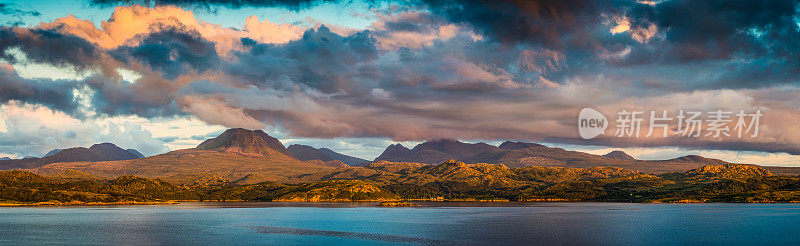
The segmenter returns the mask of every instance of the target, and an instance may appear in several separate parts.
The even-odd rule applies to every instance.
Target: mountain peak
[[[379,161],[383,160],[388,161],[396,161],[401,160],[410,154],[411,150],[399,143],[395,144],[389,145],[381,155],[375,159],[375,161]]]
[[[127,150],[123,149],[112,143],[105,142],[107,143],[101,143],[92,145],[88,150],[94,153],[98,156],[103,160],[118,160],[135,159],[140,157],[133,153]],[[57,155],[59,152],[53,155]]]
[[[545,146],[540,144],[527,142],[515,141],[506,141],[499,145],[499,148],[504,149],[525,149],[533,147],[547,147]]]
[[[263,155],[268,155],[274,151],[289,156],[293,156],[278,139],[270,136],[261,130],[249,130],[241,128],[233,128],[227,130],[218,136],[217,137],[206,140],[196,147],[197,149],[206,150],[211,150],[237,152],[246,154]]]
[[[45,154],[42,158],[46,157],[51,156],[58,153],[64,149],[54,149]]]
[[[623,160],[635,160],[635,158],[622,151],[618,150],[614,150],[602,156],[608,157],[607,158]]]

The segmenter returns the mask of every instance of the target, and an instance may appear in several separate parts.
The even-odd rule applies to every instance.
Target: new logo
[[[586,139],[591,139],[596,137],[604,133],[608,126],[608,122],[606,118],[599,112],[591,108],[584,108],[579,112],[578,123],[578,128],[581,138]]]

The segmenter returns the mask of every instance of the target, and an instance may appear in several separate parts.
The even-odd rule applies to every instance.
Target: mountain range
[[[484,143],[465,143],[451,139],[441,139],[439,140],[428,141],[414,147],[413,149],[409,149],[399,144],[391,145],[374,161],[389,161],[412,162],[431,164],[440,163],[447,160],[452,159],[460,160],[467,159],[477,154],[498,149],[500,148]]]
[[[427,141],[409,149],[399,144],[389,145],[381,155],[372,162],[337,153],[327,148],[316,148],[304,145],[292,145],[287,148],[277,139],[259,130],[254,131],[238,128],[227,130],[218,136],[204,141],[195,148],[179,150],[143,158],[108,143],[95,145],[90,148],[76,148],[66,149],[46,157],[27,160],[12,160],[0,161],[0,169],[25,169],[47,175],[56,175],[69,171],[73,171],[103,178],[114,178],[124,175],[132,175],[148,178],[157,178],[180,184],[202,184],[225,183],[250,184],[267,181],[275,181],[291,183],[313,180],[329,180],[335,177],[354,179],[370,177],[383,177],[377,172],[402,172],[410,178],[429,173],[439,174],[453,172],[454,177],[477,177],[461,165],[445,165],[445,169],[427,169],[445,163],[461,163],[473,165],[484,171],[501,172],[504,168],[549,167],[580,168],[611,167],[652,174],[680,173],[710,165],[728,165],[732,163],[693,155],[666,160],[638,160],[621,151],[614,151],[605,155],[597,155],[548,147],[540,144],[508,141],[496,146],[483,143],[467,143],[449,139]],[[800,168],[795,167],[763,167],[775,174],[799,174]]]
[[[502,164],[510,168],[516,168],[533,166],[581,168],[604,167],[617,167],[637,171],[656,174],[672,172],[683,172],[709,165],[720,165],[733,164],[725,161],[695,155],[691,155],[665,160],[638,160],[622,151],[616,150],[604,155],[597,155],[576,151],[570,151],[559,148],[554,148],[535,143],[505,141],[497,147],[484,143],[466,143],[455,140],[444,139],[425,142],[409,149],[399,144],[389,145],[375,161],[404,162],[431,164],[437,164],[451,159],[470,164],[484,163],[493,164]],[[782,167],[764,166],[775,174],[795,175],[800,174],[800,167]]]

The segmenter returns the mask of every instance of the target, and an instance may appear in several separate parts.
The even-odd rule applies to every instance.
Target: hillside
[[[377,162],[365,167],[329,169],[311,174],[303,174],[281,183],[271,182],[246,183],[236,182],[201,183],[181,185],[160,180],[128,176],[102,178],[75,171],[66,172],[46,177],[24,171],[0,171],[0,202],[8,204],[46,202],[53,204],[79,204],[87,202],[137,202],[179,200],[204,200],[287,201],[310,202],[335,201],[376,201],[408,199],[455,200],[478,201],[605,201],[628,202],[800,202],[800,177],[774,175],[760,166],[734,164],[706,166],[684,172],[655,175],[614,167],[572,168],[531,166],[519,168],[508,168],[503,165],[485,164],[468,164],[452,160],[433,165],[409,163]]]
[[[436,165],[412,163],[376,162],[366,167],[331,170],[309,175],[302,175],[303,182],[315,182],[323,180],[367,180],[405,199],[440,199],[492,200],[503,199],[515,201],[616,201],[639,202],[774,202],[800,201],[800,177],[776,176],[763,167],[737,164],[709,165],[683,172],[656,175],[615,167],[572,168],[532,166],[517,168],[508,168],[502,165],[484,164],[469,164],[450,160]]]

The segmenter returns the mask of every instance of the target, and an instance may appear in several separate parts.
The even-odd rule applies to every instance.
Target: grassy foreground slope
[[[267,182],[249,185],[179,186],[157,179],[150,179],[131,176],[123,176],[113,179],[88,179],[78,181],[47,177],[24,171],[0,171],[0,205],[46,204],[51,205],[109,204],[120,204],[175,201],[230,201],[234,200],[257,201],[307,201],[311,202],[334,201],[342,202],[361,201],[387,201],[400,199],[396,195],[363,181],[325,181],[296,185]]]

